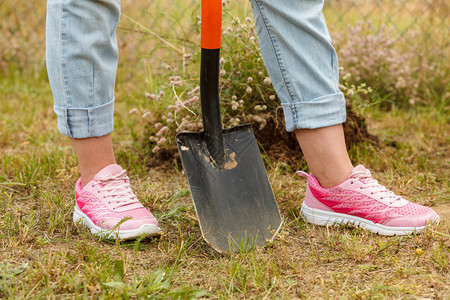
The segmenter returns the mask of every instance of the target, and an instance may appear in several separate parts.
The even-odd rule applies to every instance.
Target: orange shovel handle
[[[222,8],[222,0],[202,0],[201,5],[202,14],[201,17],[201,47],[204,49],[219,49],[221,42]]]

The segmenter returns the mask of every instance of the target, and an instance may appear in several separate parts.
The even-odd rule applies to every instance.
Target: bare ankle
[[[72,139],[72,145],[78,160],[79,169],[81,174],[81,184],[83,188],[89,181],[91,181],[98,172],[107,166],[116,163],[114,155],[111,135],[107,135],[100,137],[95,137],[83,139]]]
[[[313,172],[313,174],[317,179],[322,187],[325,188],[330,188],[338,185],[345,181],[347,179],[353,168],[353,167],[347,169],[345,168],[337,172],[334,169],[333,172],[318,172],[317,174]]]

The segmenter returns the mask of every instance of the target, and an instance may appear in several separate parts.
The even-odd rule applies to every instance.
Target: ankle
[[[339,170],[333,170],[333,172],[329,172],[329,170],[321,172],[314,172],[313,170],[313,174],[319,182],[320,185],[324,188],[330,188],[338,185],[345,181],[347,179],[353,168],[352,165],[351,167],[343,168]]]
[[[113,164],[117,163],[114,161],[110,161],[112,162],[105,162],[101,164],[94,165],[88,166],[79,166],[80,171],[81,175],[81,188],[82,188],[88,183],[92,180],[94,179],[95,175],[99,172],[104,168],[112,164]]]

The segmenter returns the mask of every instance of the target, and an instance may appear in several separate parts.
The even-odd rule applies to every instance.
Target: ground
[[[299,214],[306,182],[294,174],[297,167],[265,157],[268,173],[284,222],[283,228],[274,241],[263,248],[227,256],[218,255],[202,239],[185,176],[174,160],[155,167],[148,167],[152,159],[146,156],[141,148],[145,121],[128,115],[128,110],[141,100],[128,90],[126,84],[118,84],[116,115],[115,145],[118,161],[127,169],[136,192],[146,207],[150,208],[159,219],[164,233],[161,237],[132,242],[104,241],[96,238],[72,222],[74,184],[78,177],[76,162],[68,140],[57,132],[49,87],[44,77],[21,79],[14,76],[0,80],[0,213],[0,298],[137,298],[147,296],[155,298],[197,298],[201,296],[221,299],[264,298],[428,298],[447,299],[450,295],[449,252],[449,143],[446,110],[442,107],[417,107],[412,110],[367,111],[368,132],[378,137],[378,145],[370,142],[349,146],[349,152],[354,164],[364,163],[381,183],[414,202],[433,207],[441,216],[442,221],[421,234],[402,237],[384,237],[351,227],[323,227],[308,225]],[[304,169],[304,161],[297,164]]]

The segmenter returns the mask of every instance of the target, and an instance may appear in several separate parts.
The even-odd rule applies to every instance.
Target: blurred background
[[[449,2],[445,0],[336,0],[326,1],[324,12],[333,38],[358,22],[371,22],[371,30],[375,35],[382,30],[392,30],[390,36],[398,46],[419,47],[427,51],[444,53],[448,59],[449,47]],[[158,41],[134,23],[134,21],[169,39],[178,36],[184,22],[188,22],[198,14],[200,1],[190,0],[181,1],[177,0],[122,0],[122,11],[128,18],[123,17],[118,32],[121,48],[121,63],[138,59]],[[45,22],[46,2],[42,0],[29,0],[25,1],[3,0],[0,3],[0,68],[4,73],[13,66],[23,70],[41,68],[44,62],[45,42]],[[235,0],[235,5],[242,9],[239,13],[246,17],[252,14],[248,0]]]

